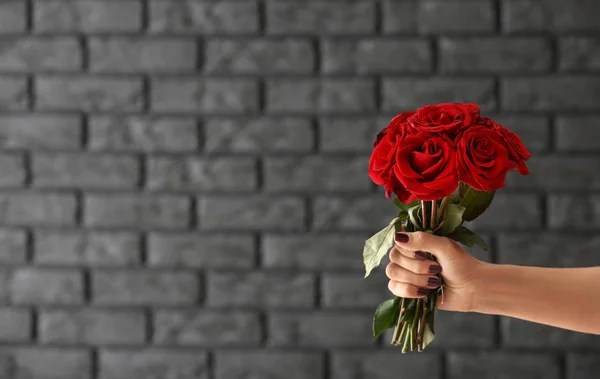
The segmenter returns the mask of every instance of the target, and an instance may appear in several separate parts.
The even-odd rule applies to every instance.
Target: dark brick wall
[[[533,154],[530,177],[511,176],[492,207],[475,225],[493,246],[491,253],[475,252],[482,259],[505,263],[551,266],[600,265],[600,157],[600,2],[593,0],[236,0],[5,0],[0,5],[0,379],[497,379],[591,379],[600,376],[600,338],[514,320],[475,314],[439,313],[438,338],[425,354],[403,355],[389,344],[389,335],[373,344],[369,331],[373,307],[389,296],[382,271],[363,281],[361,255],[363,241],[392,218],[394,208],[367,178],[366,167],[374,135],[396,113],[428,103],[446,101],[478,102],[486,113],[521,134]]]

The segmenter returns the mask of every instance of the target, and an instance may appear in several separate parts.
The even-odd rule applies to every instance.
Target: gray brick
[[[257,312],[239,311],[233,312],[211,311],[203,310],[159,310],[154,313],[154,343],[162,345],[197,346],[256,346],[260,343],[262,336],[262,327]]]
[[[600,78],[591,76],[587,77],[579,76],[555,76],[553,77],[527,78],[523,77],[517,78],[506,78],[501,81],[501,94],[502,107],[509,110],[538,111],[554,111],[599,110],[595,97],[600,96]]]
[[[41,343],[58,344],[109,344],[113,345],[130,344],[140,344],[144,342],[145,336],[145,318],[142,310],[123,310],[84,308],[82,309],[44,309],[40,311],[38,322],[39,338]]]
[[[24,230],[20,229],[6,228],[0,228],[0,263],[7,264],[12,264],[23,263],[26,261],[27,253],[27,236]]]
[[[371,182],[366,174],[368,166],[368,157],[364,156],[351,157],[343,156],[310,156],[308,157],[265,157],[264,162],[264,186],[267,191],[297,191],[324,192],[333,191],[346,192],[350,191],[367,192],[371,187]]]
[[[0,222],[4,224],[15,225],[51,225],[55,226],[66,225],[73,225],[75,221],[77,203],[73,194],[48,192],[42,193],[22,190],[19,192],[6,192],[0,193]]]
[[[146,184],[149,189],[156,190],[216,191],[227,191],[242,192],[256,190],[258,183],[257,162],[252,158],[221,157],[217,158],[191,157],[150,157],[146,165],[147,175]]]
[[[431,33],[442,32],[490,32],[494,30],[495,26],[495,19],[494,8],[492,1],[468,0],[459,1],[449,0],[426,0],[424,1],[418,1],[418,8],[417,13],[418,27],[421,32]]]
[[[72,188],[106,188],[110,189],[121,188],[132,188],[138,184],[139,162],[137,158],[132,156],[71,153],[34,153],[31,162],[31,167],[33,179],[33,185],[37,187]]]
[[[7,1],[0,4],[0,33],[4,34],[25,32],[26,28],[26,10],[25,8],[26,4],[21,1]]]
[[[33,23],[35,32],[73,32],[96,33],[109,32],[113,33],[138,31],[141,27],[141,5],[139,1],[132,1],[126,0],[115,2],[111,1],[101,2],[96,1],[42,0],[34,0]]]
[[[318,119],[320,148],[324,152],[359,152],[370,153],[373,148],[373,144],[379,131],[388,125],[392,117],[381,116],[379,117],[356,117],[340,116],[338,117],[322,117]]]
[[[503,114],[491,116],[494,120],[517,134],[521,137],[522,141],[531,153],[544,152],[550,149],[551,134],[548,117],[538,116],[529,115],[525,116],[519,115],[508,115]]]
[[[566,356],[566,379],[593,378],[600,369],[600,354],[596,353],[571,353]]]
[[[314,305],[316,288],[314,277],[308,274],[294,274],[283,272],[261,271],[249,271],[243,272],[238,271],[234,272],[209,272],[207,278],[207,294],[206,303],[210,306],[226,307],[233,306],[275,307],[294,308],[309,308]]]
[[[364,78],[352,78],[348,79],[332,78],[318,79],[272,79],[267,81],[267,92],[266,96],[267,110],[271,112],[337,112],[362,113],[375,110],[375,87],[372,79]]]
[[[258,6],[255,1],[200,2],[191,0],[177,1],[149,0],[149,32],[156,33],[215,34],[247,34],[259,32],[259,15]]]
[[[34,114],[14,114],[12,115],[0,115],[0,145],[4,148],[63,149],[72,149],[80,147],[81,143],[81,119],[76,115]]]
[[[548,223],[551,228],[561,229],[566,228],[570,228],[586,230],[596,229],[600,228],[600,196],[594,195],[589,196],[561,194],[562,195],[552,195],[548,197]]]
[[[558,233],[554,232],[541,234],[523,233],[501,234],[497,239],[498,260],[500,263],[532,266],[551,267],[575,267],[596,266],[600,265],[600,255],[589,253],[600,249],[600,237],[583,233]]]
[[[351,312],[315,311],[308,313],[270,313],[268,320],[268,345],[275,347],[313,347],[342,348],[375,346],[373,342],[372,331],[372,312]]]
[[[202,78],[198,77],[182,78],[163,78],[153,78],[151,89],[151,106],[154,111],[163,112],[217,113],[246,113],[258,110],[258,84],[255,79],[245,78]]]
[[[190,72],[196,68],[197,44],[193,39],[180,38],[159,38],[145,39],[137,37],[93,37],[88,42],[90,58],[90,70],[96,72],[123,72],[127,73],[148,72]]]
[[[143,350],[129,350],[121,349],[101,350],[99,357],[99,379],[129,379],[133,378],[148,379],[159,377],[173,379],[208,379],[208,363],[206,353],[199,351],[191,351],[171,350],[155,348],[147,348]]]
[[[4,308],[0,308],[0,339],[3,343],[10,342],[27,342],[31,337],[31,321],[32,323],[31,311],[27,309],[15,308]]]
[[[543,1],[531,0],[505,0],[503,3],[503,13],[502,17],[504,29],[510,32],[533,31],[554,31],[558,32],[571,31],[594,31],[599,29],[599,25],[597,21],[597,16],[600,12],[600,3],[594,1],[584,0],[575,0],[567,2],[559,0],[547,0]]]
[[[141,79],[111,76],[54,76],[41,76],[37,77],[35,86],[36,104],[39,109],[46,110],[79,111],[141,111],[143,104],[143,93]]]
[[[11,296],[11,290],[12,270],[6,267],[0,267],[0,303],[9,303]]]
[[[189,223],[190,217],[189,200],[186,196],[137,194],[91,194],[86,196],[84,208],[84,225],[95,227],[127,227],[150,228],[185,228]]]
[[[528,194],[515,194],[497,193],[494,197],[492,204],[485,212],[469,225],[478,230],[485,230],[496,231],[500,229],[514,230],[515,229],[524,229],[533,230],[541,228],[542,224],[541,201],[536,196]]]
[[[198,204],[199,223],[201,228],[209,230],[222,229],[261,230],[268,229],[290,231],[303,229],[305,217],[304,203],[300,197],[284,196],[248,195],[243,197],[211,196],[199,197]]]
[[[321,1],[299,2],[284,2],[268,0],[266,11],[266,18],[267,32],[274,34],[361,34],[373,32],[375,28],[375,22],[376,13],[373,2],[368,1],[354,1],[337,2]]]
[[[567,116],[561,116],[556,119],[555,125],[556,135],[555,140],[556,148],[561,151],[585,151],[594,152],[600,150],[600,117],[596,116],[582,115],[571,115]]]
[[[190,117],[127,116],[123,115],[110,116],[102,115],[92,115],[89,122],[89,149],[96,150],[139,151],[151,151],[183,152],[194,151],[198,148],[198,133],[195,119]]]
[[[202,235],[197,233],[189,234],[181,234],[151,233],[147,239],[148,259],[148,265],[162,267],[211,268],[250,268],[254,266],[256,255],[254,240],[252,236],[247,234],[220,234],[212,233],[208,235]]]
[[[83,302],[84,290],[83,275],[79,270],[73,269],[49,268],[41,268],[28,267],[17,269],[13,273],[12,280],[10,286],[12,301],[16,304],[79,304]]]
[[[383,301],[393,297],[390,293],[387,286],[389,279],[383,275],[370,277],[365,279],[362,272],[356,272],[351,274],[333,273],[326,273],[322,275],[321,288],[321,303],[324,308],[375,308]]]
[[[0,71],[9,72],[47,71],[60,72],[80,71],[82,64],[82,53],[80,45],[76,38],[72,37],[24,37],[20,38],[4,38],[0,39]]]
[[[598,349],[600,346],[600,339],[595,335],[577,332],[512,318],[502,317],[501,329],[502,337],[504,346],[512,348],[546,348],[569,349]]]
[[[205,61],[204,69],[207,73],[230,74],[256,74],[260,73],[279,74],[287,73],[291,74],[302,73],[310,73],[314,67],[315,56],[311,42],[305,39],[287,38],[278,40],[268,39],[234,39],[214,38],[207,41],[204,52]]]
[[[401,40],[393,39],[370,38],[358,40],[344,39],[325,39],[321,46],[321,70],[326,73],[355,73],[360,74],[383,73],[398,73],[427,72],[431,70],[432,64],[432,54],[430,46],[426,40],[408,39]]]
[[[600,38],[586,37],[567,37],[559,40],[559,69],[563,71],[576,71],[580,70],[591,71],[596,71],[600,70]]]
[[[382,106],[384,110],[398,113],[428,104],[444,102],[469,102],[479,104],[483,110],[493,110],[496,106],[494,84],[491,79],[453,78],[434,77],[425,79],[415,78],[408,79],[400,78],[384,78],[382,86]]]
[[[215,359],[216,363],[214,379],[242,379],[250,377],[276,379],[303,379],[308,378],[323,379],[324,359],[320,353],[314,352],[289,352],[256,351],[252,352],[234,351],[224,351],[216,353]]]
[[[310,120],[305,118],[291,117],[277,117],[271,118],[259,117],[257,118],[211,118],[205,121],[204,128],[205,150],[210,153],[238,153],[305,152],[312,149],[314,136]]]
[[[509,188],[551,190],[585,189],[587,190],[600,189],[600,179],[595,174],[596,168],[600,168],[600,157],[571,157],[560,155],[551,155],[547,156],[534,156],[526,163],[532,174],[525,176],[518,175],[516,172],[508,175],[506,186]],[[552,171],[551,175],[547,174]]]
[[[135,266],[141,262],[139,237],[135,234],[127,232],[107,232],[95,231],[91,232],[69,231],[57,231],[48,230],[35,232],[34,262],[38,264],[96,266]]]
[[[393,204],[381,194],[380,196],[319,196],[314,199],[312,203],[312,225],[315,230],[353,230],[374,231],[382,229],[397,215]]]
[[[177,305],[194,304],[199,300],[200,283],[196,274],[185,271],[165,271],[147,270],[143,271],[123,270],[97,270],[92,273],[92,296],[94,303],[110,305]]]
[[[486,38],[475,38],[443,38],[439,41],[440,69],[445,72],[497,72],[501,73],[510,72],[538,72],[547,71],[551,64],[551,49],[549,43],[541,38],[500,38],[496,37]]]
[[[69,348],[65,347],[57,348],[27,347],[4,347],[0,349],[0,372],[7,378],[64,379],[88,379],[92,378],[91,371],[92,360],[90,352],[81,348]]]
[[[395,33],[414,32],[417,28],[417,1],[411,0],[383,0],[382,5],[382,10],[383,24],[382,28],[383,32],[391,34]]]
[[[379,351],[375,352],[367,350],[355,352],[334,352],[332,355],[331,367],[332,379],[360,378],[381,379],[385,379],[395,374],[408,378],[426,378],[437,379],[441,378],[442,365],[440,361],[440,356],[434,353],[426,352],[416,355],[399,355],[397,351]]]
[[[487,379],[507,377],[518,379],[557,379],[561,378],[558,363],[553,355],[533,352],[492,352],[466,353],[450,352],[447,357],[448,373],[448,378],[453,379],[474,378]]]
[[[359,246],[363,245],[365,240],[370,236],[366,233],[362,235],[353,232],[352,234],[325,235],[305,234],[286,235],[268,234],[263,236],[261,249],[262,255],[262,264],[269,268],[288,268],[314,270],[346,270],[360,270],[364,267],[361,254],[348,254]]]
[[[11,153],[0,153],[0,172],[2,172],[2,176],[0,178],[0,187],[18,187],[24,184],[26,176],[25,161],[23,155]]]
[[[30,101],[28,93],[26,78],[21,76],[4,76],[3,74],[0,78],[0,110],[21,110],[26,109]]]

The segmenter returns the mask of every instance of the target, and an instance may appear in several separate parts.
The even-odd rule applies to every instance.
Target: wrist
[[[501,314],[501,310],[506,309],[504,305],[508,299],[510,299],[512,289],[511,286],[515,283],[514,278],[510,278],[511,273],[509,265],[505,265],[483,262],[474,281],[471,306],[471,312],[487,314]]]

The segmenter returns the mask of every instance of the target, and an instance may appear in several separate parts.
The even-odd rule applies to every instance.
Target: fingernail
[[[432,274],[438,274],[440,273],[442,269],[441,266],[437,265],[431,265],[429,268],[429,273]]]
[[[428,258],[428,254],[422,251],[416,251],[414,252],[414,256],[416,259],[423,260],[427,260]]]
[[[417,291],[417,295],[422,296],[427,295],[430,291],[429,289],[423,288],[419,288]]]
[[[409,241],[409,237],[407,234],[398,232],[398,233],[395,234],[395,241],[401,243],[405,243]]]
[[[440,279],[436,277],[433,277],[428,279],[428,286],[433,287],[439,287],[442,283]]]

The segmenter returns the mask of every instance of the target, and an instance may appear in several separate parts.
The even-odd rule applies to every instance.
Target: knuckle
[[[392,248],[389,254],[389,257],[392,262],[397,262],[400,258],[398,257],[402,254],[401,253],[396,247]]]
[[[403,280],[405,275],[403,275],[404,271],[399,265],[392,263],[390,263],[386,268],[386,276],[391,279],[398,281],[402,281]]]
[[[408,284],[390,280],[388,287],[389,289],[394,295],[402,297],[406,297],[410,296],[410,291],[409,286]]]
[[[413,233],[413,238],[415,243],[420,245],[421,244],[424,242],[426,232],[418,231]]]

